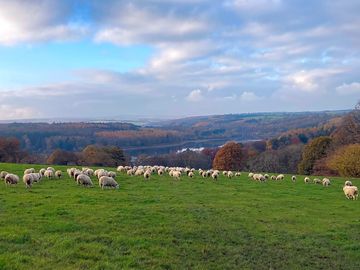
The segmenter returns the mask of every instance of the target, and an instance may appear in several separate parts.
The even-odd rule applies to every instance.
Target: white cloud
[[[360,83],[358,82],[352,82],[354,83],[346,84],[345,83],[337,87],[336,90],[339,94],[344,95],[350,95],[359,94],[360,96]]]
[[[186,100],[187,100],[191,102],[198,102],[202,100],[203,100],[204,96],[203,98],[202,91],[200,89],[196,89],[192,91],[191,91],[187,97],[186,96]]]
[[[250,102],[255,101],[260,99],[261,98],[254,93],[255,92],[246,91],[242,93],[240,97],[241,100],[244,101]]]
[[[40,114],[34,108],[30,107],[17,107],[13,105],[6,105],[2,104],[4,105],[0,105],[0,120],[11,120],[30,119],[35,118],[39,116]]]

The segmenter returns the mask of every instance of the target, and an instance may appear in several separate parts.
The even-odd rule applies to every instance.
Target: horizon
[[[135,120],[148,119],[178,119],[190,117],[231,114],[352,110],[360,97],[359,69],[360,37],[359,19],[360,3],[354,0],[347,0],[339,2],[321,1],[301,1],[267,0],[225,0],[216,2],[208,0],[159,0],[128,2],[119,0],[99,1],[42,0],[38,1],[0,0],[0,121],[27,121],[39,119],[92,119],[131,118]]]

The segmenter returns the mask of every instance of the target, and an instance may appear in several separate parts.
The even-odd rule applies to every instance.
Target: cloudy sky
[[[360,96],[360,0],[217,0],[141,0],[133,1],[111,0],[0,0],[0,119],[49,118],[100,118],[159,117],[168,118],[193,115],[274,111],[303,111],[353,108]]]

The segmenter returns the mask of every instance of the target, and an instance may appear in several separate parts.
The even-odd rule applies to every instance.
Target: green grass
[[[341,189],[345,179],[332,179],[332,185],[328,188],[312,184],[304,184],[302,179],[293,184],[288,176],[281,182],[260,183],[249,181],[245,174],[240,178],[229,180],[222,177],[216,182],[198,177],[192,180],[184,176],[181,181],[175,181],[166,176],[153,178],[147,182],[141,177],[119,176],[120,190],[100,190],[97,184],[94,188],[84,188],[76,185],[74,181],[65,176],[62,180],[45,180],[35,185],[28,191],[22,182],[13,187],[0,186],[0,269],[194,269],[360,269],[360,201],[347,201]],[[23,170],[31,166],[9,164],[0,164],[0,170],[17,173],[22,177]]]

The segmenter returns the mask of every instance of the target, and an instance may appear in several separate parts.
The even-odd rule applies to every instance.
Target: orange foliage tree
[[[338,172],[341,176],[348,177],[360,177],[360,144],[354,144],[348,145],[343,147],[339,149],[329,158],[328,165],[330,168]]]
[[[213,163],[213,167],[214,169],[223,170],[240,170],[242,166],[242,162],[244,157],[241,145],[239,143],[233,142],[229,142],[224,145],[224,146],[220,148],[215,157]]]

